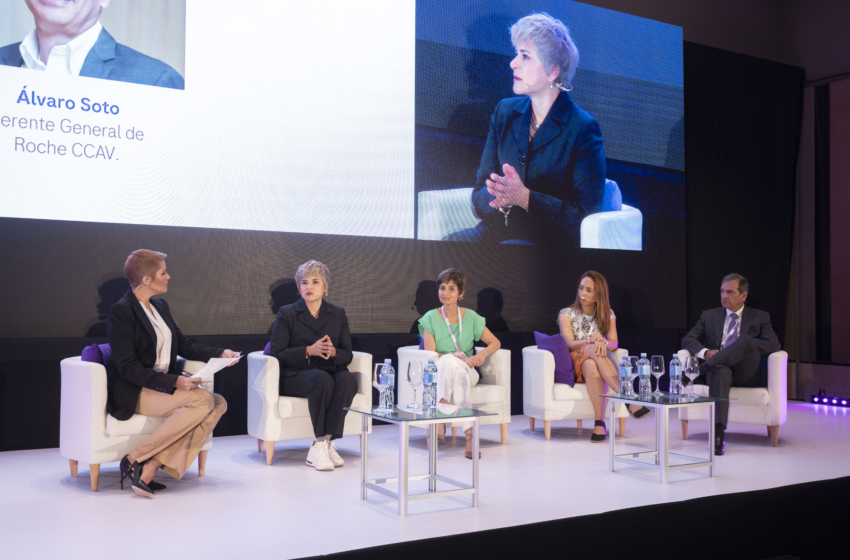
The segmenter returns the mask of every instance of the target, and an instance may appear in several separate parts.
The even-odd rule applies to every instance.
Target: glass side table
[[[367,490],[372,490],[398,500],[398,516],[407,516],[408,501],[413,500],[444,497],[467,494],[472,494],[472,507],[478,507],[479,489],[479,417],[495,415],[469,408],[462,408],[451,405],[441,404],[437,408],[416,413],[396,408],[390,414],[377,412],[375,408],[368,409],[364,408],[346,407],[347,411],[360,414],[362,419],[361,466],[361,500],[367,500]],[[469,421],[473,422],[472,485],[464,483],[437,474],[437,449],[436,424]],[[368,479],[368,423],[370,418],[380,420],[398,425],[399,431],[399,458],[398,477],[373,479]],[[426,425],[430,428],[428,474],[408,475],[409,428],[411,425],[418,426]],[[408,494],[408,482],[428,479],[428,492],[412,495]],[[437,491],[437,482],[449,484],[457,489]],[[395,492],[381,485],[397,483],[397,491]]]
[[[655,450],[645,452],[616,454],[615,429],[609,433],[609,467],[611,472],[615,472],[615,463],[621,462],[659,470],[661,483],[668,484],[668,471],[708,467],[710,477],[714,477],[715,458],[714,447],[715,403],[731,400],[713,397],[692,397],[661,392],[660,396],[644,396],[636,395],[628,397],[604,395],[600,395],[608,398],[610,423],[613,427],[615,418],[614,403],[618,402],[627,405],[642,405],[656,410]],[[684,408],[687,407],[709,407],[709,419],[708,460],[676,453],[669,453],[669,411],[673,408]],[[669,461],[670,456],[692,461],[692,462],[670,466]],[[655,465],[634,459],[646,456],[655,456]]]

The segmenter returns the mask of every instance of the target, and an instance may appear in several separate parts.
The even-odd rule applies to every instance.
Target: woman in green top
[[[426,313],[419,321],[419,331],[424,341],[424,349],[438,352],[440,357],[436,364],[438,369],[437,395],[439,402],[461,406],[470,402],[469,390],[477,383],[479,378],[475,368],[483,364],[487,356],[492,355],[500,348],[500,343],[485,325],[485,319],[470,309],[459,308],[458,301],[463,298],[466,287],[466,276],[457,269],[451,268],[441,272],[437,279],[438,293],[442,306]],[[463,422],[462,426],[466,435],[466,457],[472,459],[472,422]],[[473,343],[480,340],[488,346],[477,354],[473,353]],[[444,438],[446,424],[439,424],[438,441]]]

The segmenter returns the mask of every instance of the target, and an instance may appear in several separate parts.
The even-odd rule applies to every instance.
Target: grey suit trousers
[[[753,337],[748,335],[739,337],[734,343],[726,347],[710,358],[704,361],[701,367],[705,374],[709,389],[709,396],[729,399],[731,386],[740,387],[759,387],[762,383],[761,364],[761,355]],[[727,426],[729,406],[729,402],[719,402],[717,406],[716,423]]]

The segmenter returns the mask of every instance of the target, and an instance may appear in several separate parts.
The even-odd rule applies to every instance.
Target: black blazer
[[[530,145],[528,140],[532,109],[530,99],[526,96],[504,99],[496,107],[478,171],[476,185],[473,191],[473,205],[478,216],[489,229],[509,230],[508,237],[536,242],[558,239],[578,242],[582,218],[602,210],[606,171],[601,129],[594,118],[575,104],[567,93],[561,92]],[[489,206],[494,197],[487,192],[485,181],[493,172],[503,176],[503,163],[512,164],[530,191],[528,211],[518,208],[511,210],[508,227],[501,212]]]
[[[721,307],[704,311],[697,323],[682,340],[682,346],[694,356],[704,348],[719,350],[723,337],[723,327],[727,315],[725,308]],[[761,356],[764,357],[779,350],[781,346],[770,322],[769,314],[746,305],[742,314],[740,331],[739,337],[748,335],[754,338]]]
[[[151,297],[150,302],[170,328],[172,336],[168,373],[159,373],[152,369],[156,363],[156,333],[141,304],[131,289],[110,310],[107,322],[107,332],[112,354],[106,366],[108,392],[107,411],[118,420],[128,420],[135,412],[142,387],[170,394],[174,392],[174,385],[180,373],[177,362],[177,355],[190,360],[206,361],[223,353],[224,349],[207,347],[193,342],[180,331],[172,318],[167,301]]]
[[[324,300],[317,319],[313,319],[304,300],[300,298],[298,302],[280,308],[271,335],[271,355],[279,360],[281,375],[289,377],[303,370],[317,368],[329,372],[347,371],[347,365],[352,361],[352,347],[350,331],[345,310]],[[311,356],[309,362],[305,357],[305,349],[326,335],[328,335],[336,350],[336,356],[328,360],[321,357]]]

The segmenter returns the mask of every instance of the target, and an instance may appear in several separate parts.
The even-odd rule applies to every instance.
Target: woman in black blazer
[[[187,359],[205,361],[213,357],[236,357],[236,353],[230,350],[207,347],[193,342],[180,331],[173,319],[166,301],[151,296],[166,293],[170,277],[166,271],[165,254],[146,250],[136,250],[127,258],[124,270],[132,288],[110,310],[107,322],[107,332],[112,354],[106,365],[108,394],[107,411],[118,420],[127,420],[135,414],[168,418],[145,442],[121,460],[122,480],[129,475],[132,479],[132,487],[137,494],[148,497],[165,486],[151,480],[159,468],[176,478],[181,478],[199,453],[227,406],[223,398],[198,387],[200,380],[183,376],[178,366],[177,354]]]
[[[509,63],[513,73],[513,92],[519,96],[500,101],[493,114],[472,197],[475,210],[481,221],[478,227],[453,234],[449,239],[458,240],[502,242],[509,240],[536,244],[563,243],[578,245],[582,218],[602,209],[605,184],[605,157],[600,127],[594,118],[575,104],[568,95],[579,58],[578,51],[563,23],[546,14],[532,14],[521,19],[511,27],[511,39],[518,55]]]
[[[330,277],[328,267],[312,259],[299,267],[295,277],[302,299],[295,303],[280,308],[272,331],[270,352],[280,363],[280,381],[279,390],[281,395],[306,398],[316,439],[312,444],[307,456],[306,464],[322,471],[330,471],[345,464],[335,448],[332,440],[342,437],[346,412],[343,408],[350,406],[357,391],[357,379],[347,368],[352,359],[351,338],[345,309],[323,301],[329,287]]]

